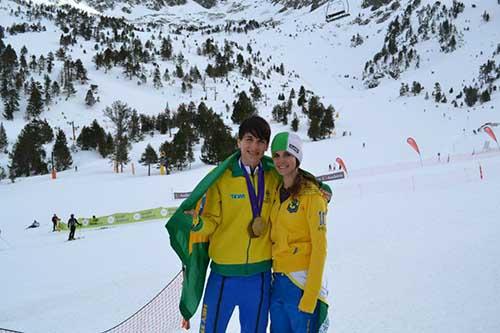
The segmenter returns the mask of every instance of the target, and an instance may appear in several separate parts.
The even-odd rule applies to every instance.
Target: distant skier
[[[39,222],[35,220],[34,220],[32,224],[27,227],[26,229],[32,228],[36,228],[40,226]]]
[[[74,236],[77,224],[81,226],[81,225],[74,216],[74,214],[71,214],[70,218],[67,223],[68,226],[70,230],[68,241],[76,239],[74,237]]]
[[[53,229],[52,231],[54,232],[59,230],[59,226],[58,226],[60,219],[55,213],[54,214],[51,220],[53,224]]]

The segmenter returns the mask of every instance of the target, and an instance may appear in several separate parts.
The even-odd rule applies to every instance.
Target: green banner
[[[178,207],[160,207],[158,208],[150,209],[127,213],[116,213],[108,216],[84,217],[79,217],[77,221],[81,224],[81,228],[90,228],[110,226],[114,225],[141,222],[152,220],[166,219],[172,216]],[[60,223],[62,228],[67,229],[67,227],[64,223]]]

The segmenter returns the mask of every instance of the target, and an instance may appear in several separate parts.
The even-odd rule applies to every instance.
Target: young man
[[[204,294],[200,332],[225,332],[235,306],[239,307],[240,332],[266,332],[270,299],[271,265],[271,244],[269,236],[269,215],[272,203],[272,196],[278,183],[278,176],[273,167],[271,159],[263,158],[269,144],[270,136],[270,126],[262,117],[254,116],[245,120],[240,126],[238,136],[239,157],[234,159],[218,179],[208,189],[202,212],[199,218],[193,211],[187,212],[194,216],[193,231],[197,234],[209,237],[208,254],[211,260],[211,271]]]

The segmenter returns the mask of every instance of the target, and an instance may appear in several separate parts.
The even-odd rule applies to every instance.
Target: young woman
[[[270,214],[273,266],[273,277],[270,308],[271,332],[318,332],[322,323],[327,323],[325,319],[327,314],[326,291],[322,286],[327,247],[326,234],[326,223],[327,203],[315,178],[299,168],[302,158],[302,143],[299,137],[293,133],[281,132],[274,137],[271,147],[273,160],[277,171],[282,177],[282,182],[275,194],[275,200]]]

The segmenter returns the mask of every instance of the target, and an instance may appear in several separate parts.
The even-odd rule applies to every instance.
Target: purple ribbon
[[[247,188],[249,194],[251,206],[252,207],[253,219],[260,216],[263,205],[265,189],[264,176],[264,171],[262,165],[263,164],[259,164],[257,187],[258,185],[258,194],[255,193],[255,189],[247,171],[245,166],[240,161],[240,165],[243,171],[246,180]]]

